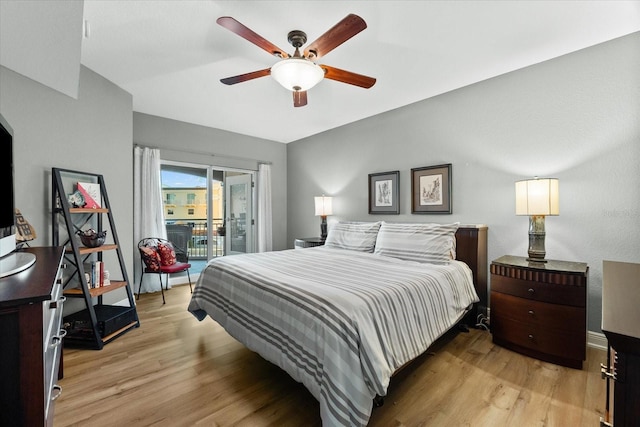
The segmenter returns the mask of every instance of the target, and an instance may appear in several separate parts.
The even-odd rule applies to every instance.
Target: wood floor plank
[[[189,286],[177,286],[166,292],[167,304],[163,305],[159,294],[142,294],[137,305],[142,327],[130,331],[107,345],[101,351],[64,348],[64,377],[60,382],[64,392],[56,402],[55,426],[244,426],[248,427],[277,426],[320,426],[319,405],[306,389],[282,371],[233,339],[216,323],[209,319],[199,322],[186,310],[190,297]],[[373,427],[406,426],[582,426],[597,425],[605,407],[605,385],[599,374],[599,363],[605,361],[606,353],[589,347],[584,369],[576,370],[539,361],[494,345],[489,331],[473,330],[468,333],[449,332],[423,355],[392,378],[384,406],[373,409],[369,425]]]

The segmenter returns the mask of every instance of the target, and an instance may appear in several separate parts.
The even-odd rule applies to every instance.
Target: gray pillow
[[[406,224],[382,222],[375,245],[375,254],[393,257],[416,262],[440,264],[446,264],[455,258],[455,235],[460,223],[446,224],[422,223]]]
[[[382,222],[340,222],[330,227],[327,238],[325,242],[325,246],[365,252],[373,252],[376,242],[377,234]]]

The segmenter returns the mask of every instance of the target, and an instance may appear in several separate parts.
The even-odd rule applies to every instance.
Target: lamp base
[[[322,215],[321,218],[321,223],[320,225],[321,233],[320,237],[323,242],[326,240],[327,236],[327,217],[324,215]]]
[[[545,238],[546,234],[545,229],[545,215],[531,215],[529,223],[529,244],[527,261],[543,263],[546,262],[545,257],[546,253],[545,248]]]

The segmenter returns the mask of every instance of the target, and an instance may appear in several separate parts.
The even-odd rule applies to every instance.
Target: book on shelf
[[[111,283],[107,280],[105,283],[105,276],[104,261],[92,261],[84,264],[86,285],[91,289],[102,287]],[[108,277],[108,271],[107,274]]]

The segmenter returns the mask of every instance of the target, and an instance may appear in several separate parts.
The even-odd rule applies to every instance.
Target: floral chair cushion
[[[160,261],[161,266],[168,266],[173,265],[177,262],[176,255],[175,251],[173,247],[169,242],[165,243],[159,242],[157,248],[157,252],[159,253]]]
[[[145,265],[148,270],[153,271],[160,271],[161,261],[160,255],[154,247],[146,247],[141,247],[140,249],[142,258]]]

